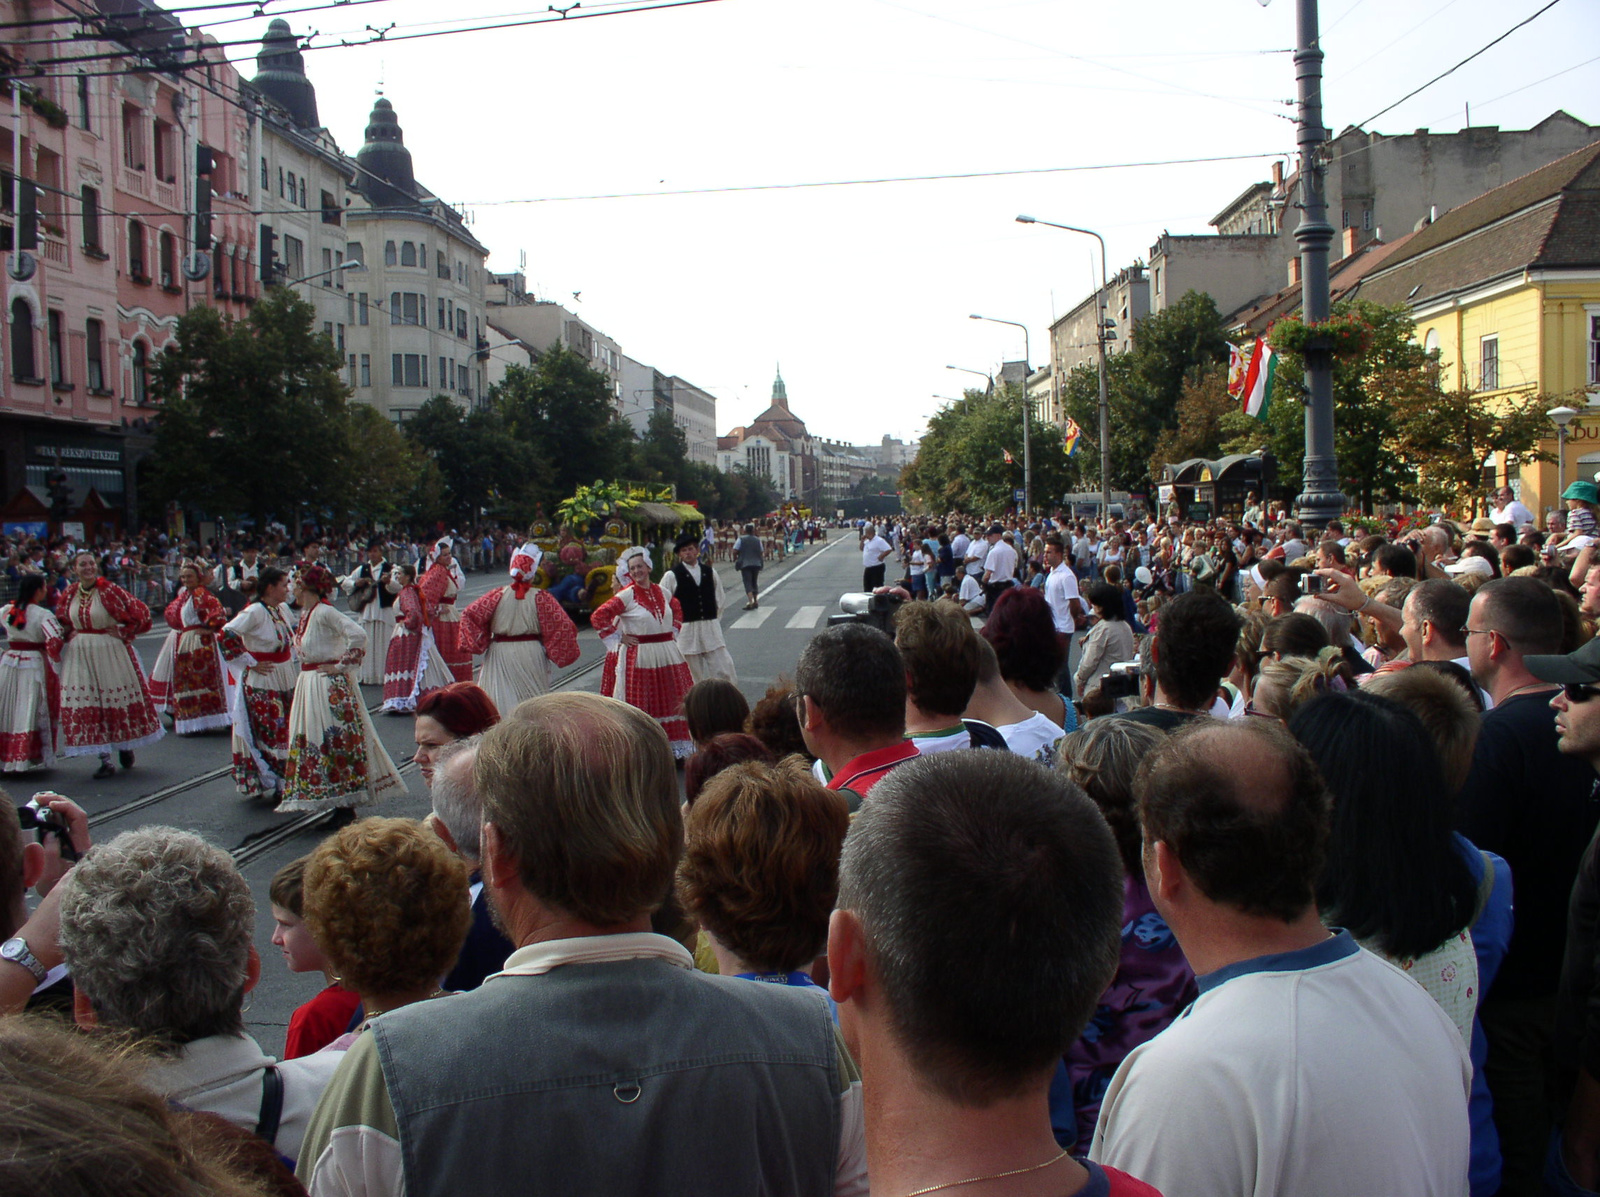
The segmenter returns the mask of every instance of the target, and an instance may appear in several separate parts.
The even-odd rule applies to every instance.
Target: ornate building
[[[789,409],[786,385],[779,370],[774,381],[770,406],[747,426],[734,427],[728,435],[717,438],[716,466],[725,472],[741,466],[770,480],[783,499],[794,499],[812,507],[831,506],[839,501],[857,480],[873,472],[874,463],[854,447],[812,436],[805,423]]]

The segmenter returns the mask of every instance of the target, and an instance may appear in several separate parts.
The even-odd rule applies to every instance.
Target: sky
[[[780,364],[792,407],[814,434],[859,443],[918,436],[946,398],[983,381],[948,364],[984,373],[1024,354],[1022,330],[968,318],[974,313],[1027,325],[1033,364],[1048,360],[1048,325],[1091,291],[1100,271],[1094,239],[1014,221],[1019,213],[1097,230],[1109,244],[1110,271],[1143,259],[1160,233],[1208,233],[1207,220],[1294,150],[1294,0],[1147,0],[1119,5],[1043,0],[725,0],[519,28],[344,47],[392,24],[391,37],[456,25],[552,15],[505,0],[391,0],[291,14],[317,1],[276,0],[262,17],[203,27],[222,40],[257,37],[278,12],[319,48],[304,56],[323,120],[347,154],[357,151],[378,88],[394,103],[420,182],[467,213],[497,272],[525,266],[530,292],[566,304],[637,359],[715,394],[721,433],[765,409]],[[1325,122],[1335,131],[1369,118],[1544,7],[1550,0],[1321,0]],[[1600,123],[1600,3],[1560,1],[1467,65],[1365,126],[1388,134],[1474,125],[1526,129],[1559,108]],[[932,181],[792,186],[929,175],[973,175]],[[256,72],[248,45],[229,50],[247,79]]]

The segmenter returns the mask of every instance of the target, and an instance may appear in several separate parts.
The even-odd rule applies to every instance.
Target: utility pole
[[[1296,0],[1297,42],[1294,58],[1297,80],[1297,133],[1301,220],[1293,235],[1300,248],[1303,321],[1310,326],[1326,321],[1330,315],[1329,246],[1335,233],[1327,218],[1322,149],[1329,135],[1322,122],[1321,85],[1323,54],[1320,48],[1318,0]],[[1334,433],[1331,350],[1326,344],[1311,344],[1304,352],[1306,399],[1303,491],[1296,502],[1301,523],[1319,531],[1342,514],[1347,501],[1339,489]]]

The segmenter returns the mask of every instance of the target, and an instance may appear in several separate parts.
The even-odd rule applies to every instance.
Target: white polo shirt
[[[1046,576],[1045,596],[1051,609],[1056,631],[1065,634],[1070,634],[1077,630],[1076,622],[1071,612],[1070,601],[1074,599],[1082,600],[1077,578],[1072,569],[1064,561]]]
[[[985,559],[984,567],[990,573],[989,584],[996,584],[1013,581],[1016,573],[1017,551],[1003,540],[998,540],[991,546]]]

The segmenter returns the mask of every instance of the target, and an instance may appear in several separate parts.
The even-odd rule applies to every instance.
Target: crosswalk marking
[[[819,606],[801,606],[788,621],[785,626],[789,629],[810,629],[815,627],[827,607]]]
[[[734,629],[745,630],[759,629],[766,620],[773,614],[775,609],[770,607],[759,607],[744,614],[730,626]]]

